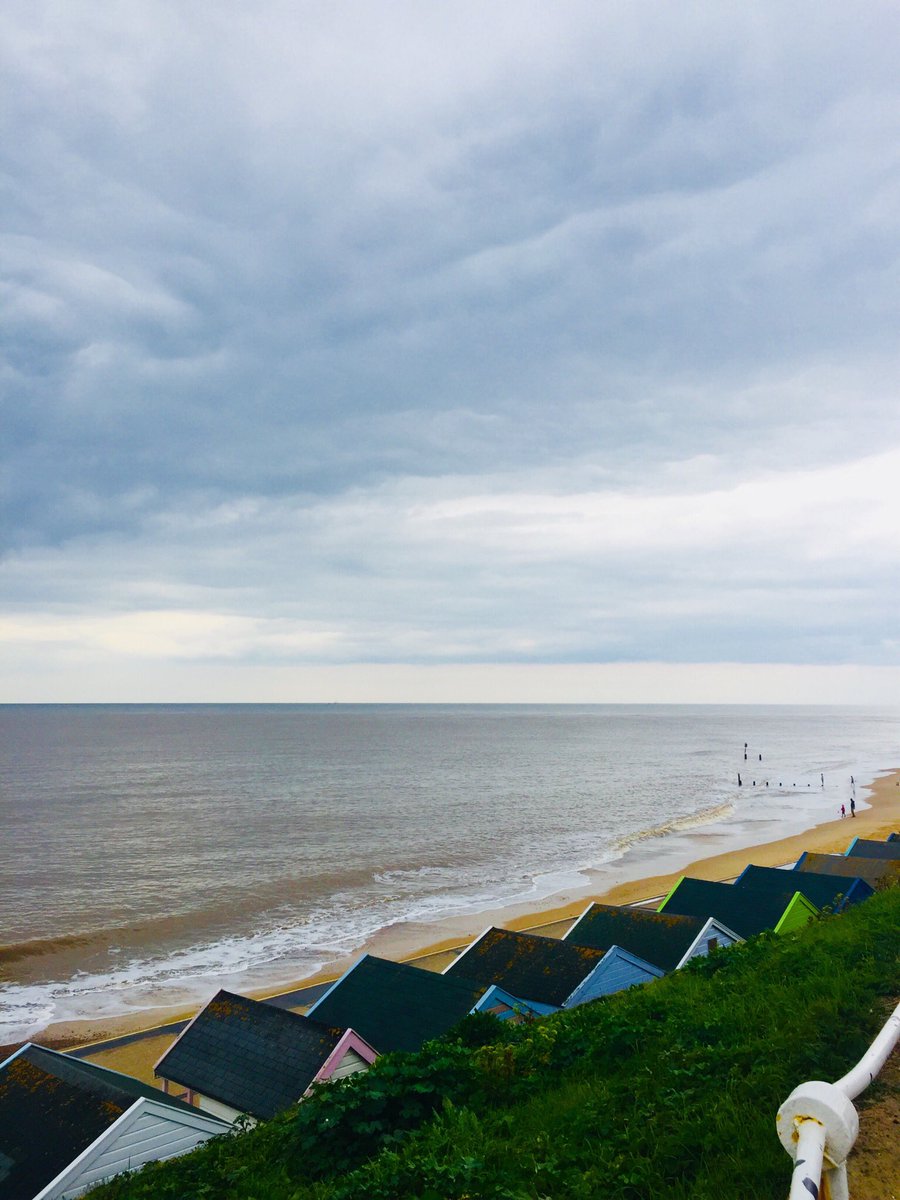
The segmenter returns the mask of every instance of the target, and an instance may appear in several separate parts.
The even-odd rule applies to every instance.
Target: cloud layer
[[[342,4],[178,5],[162,0],[107,6],[12,2],[1,17],[3,232],[0,242],[0,376],[4,416],[1,660],[17,680],[25,663],[132,665],[212,661],[236,664],[698,662],[899,664],[895,611],[900,422],[897,394],[900,97],[896,69],[900,13],[889,3],[723,6],[716,4]]]

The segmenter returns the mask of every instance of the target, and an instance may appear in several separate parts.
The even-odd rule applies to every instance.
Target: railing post
[[[857,1137],[859,1125],[857,1113],[850,1099],[834,1085],[821,1081],[811,1081],[797,1087],[782,1105],[776,1117],[776,1125],[782,1145],[795,1161],[789,1200],[810,1200],[819,1197],[823,1165],[831,1177],[827,1182],[840,1185],[840,1176],[847,1157]]]
[[[795,1163],[788,1200],[810,1200],[810,1196],[818,1196],[818,1184],[822,1171],[826,1135],[824,1125],[812,1118],[799,1119],[796,1128],[797,1138]]]
[[[820,1193],[821,1200],[850,1200],[846,1164],[846,1162],[823,1173],[824,1186]]]

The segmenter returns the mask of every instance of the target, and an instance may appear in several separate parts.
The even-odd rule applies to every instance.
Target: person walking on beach
[[[846,811],[845,806],[842,802],[840,813],[842,820],[846,815]]]
[[[850,803],[851,817],[855,818],[855,798],[851,796]]]

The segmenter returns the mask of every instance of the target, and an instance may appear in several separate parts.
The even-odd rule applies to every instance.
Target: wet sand
[[[860,789],[860,800],[869,804],[854,817],[824,822],[799,835],[772,840],[750,847],[705,855],[662,874],[647,877],[640,874],[640,847],[635,848],[624,860],[595,873],[586,886],[531,905],[499,908],[427,925],[404,923],[382,930],[366,944],[319,974],[304,978],[275,992],[246,991],[257,998],[269,998],[338,976],[365,951],[439,971],[466,944],[490,925],[533,930],[558,938],[593,899],[616,904],[633,904],[664,896],[682,874],[719,881],[735,878],[748,863],[776,866],[794,862],[803,851],[842,853],[854,836],[882,839],[900,828],[900,770],[895,770]],[[41,1044],[63,1048],[99,1043],[87,1056],[90,1060],[153,1082],[152,1066],[171,1042],[175,1034],[159,1032],[159,1026],[193,1016],[193,1011],[162,1007],[100,1021],[73,1021],[52,1025],[34,1038]],[[124,1046],[103,1048],[102,1042],[143,1031],[143,1038]],[[712,848],[718,840],[714,826],[705,839]]]

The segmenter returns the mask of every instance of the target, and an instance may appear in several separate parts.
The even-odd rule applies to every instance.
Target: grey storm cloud
[[[3,573],[9,636],[17,646],[117,645],[152,625],[146,653],[318,657],[325,661],[704,659],[867,661],[897,658],[886,597],[899,565],[884,523],[900,417],[896,400],[900,109],[896,65],[900,12],[891,4],[564,4],[190,4],[151,0],[100,7],[75,1],[7,4],[1,19],[3,230],[0,240],[0,385],[4,397]],[[104,642],[103,614],[122,632]]]

